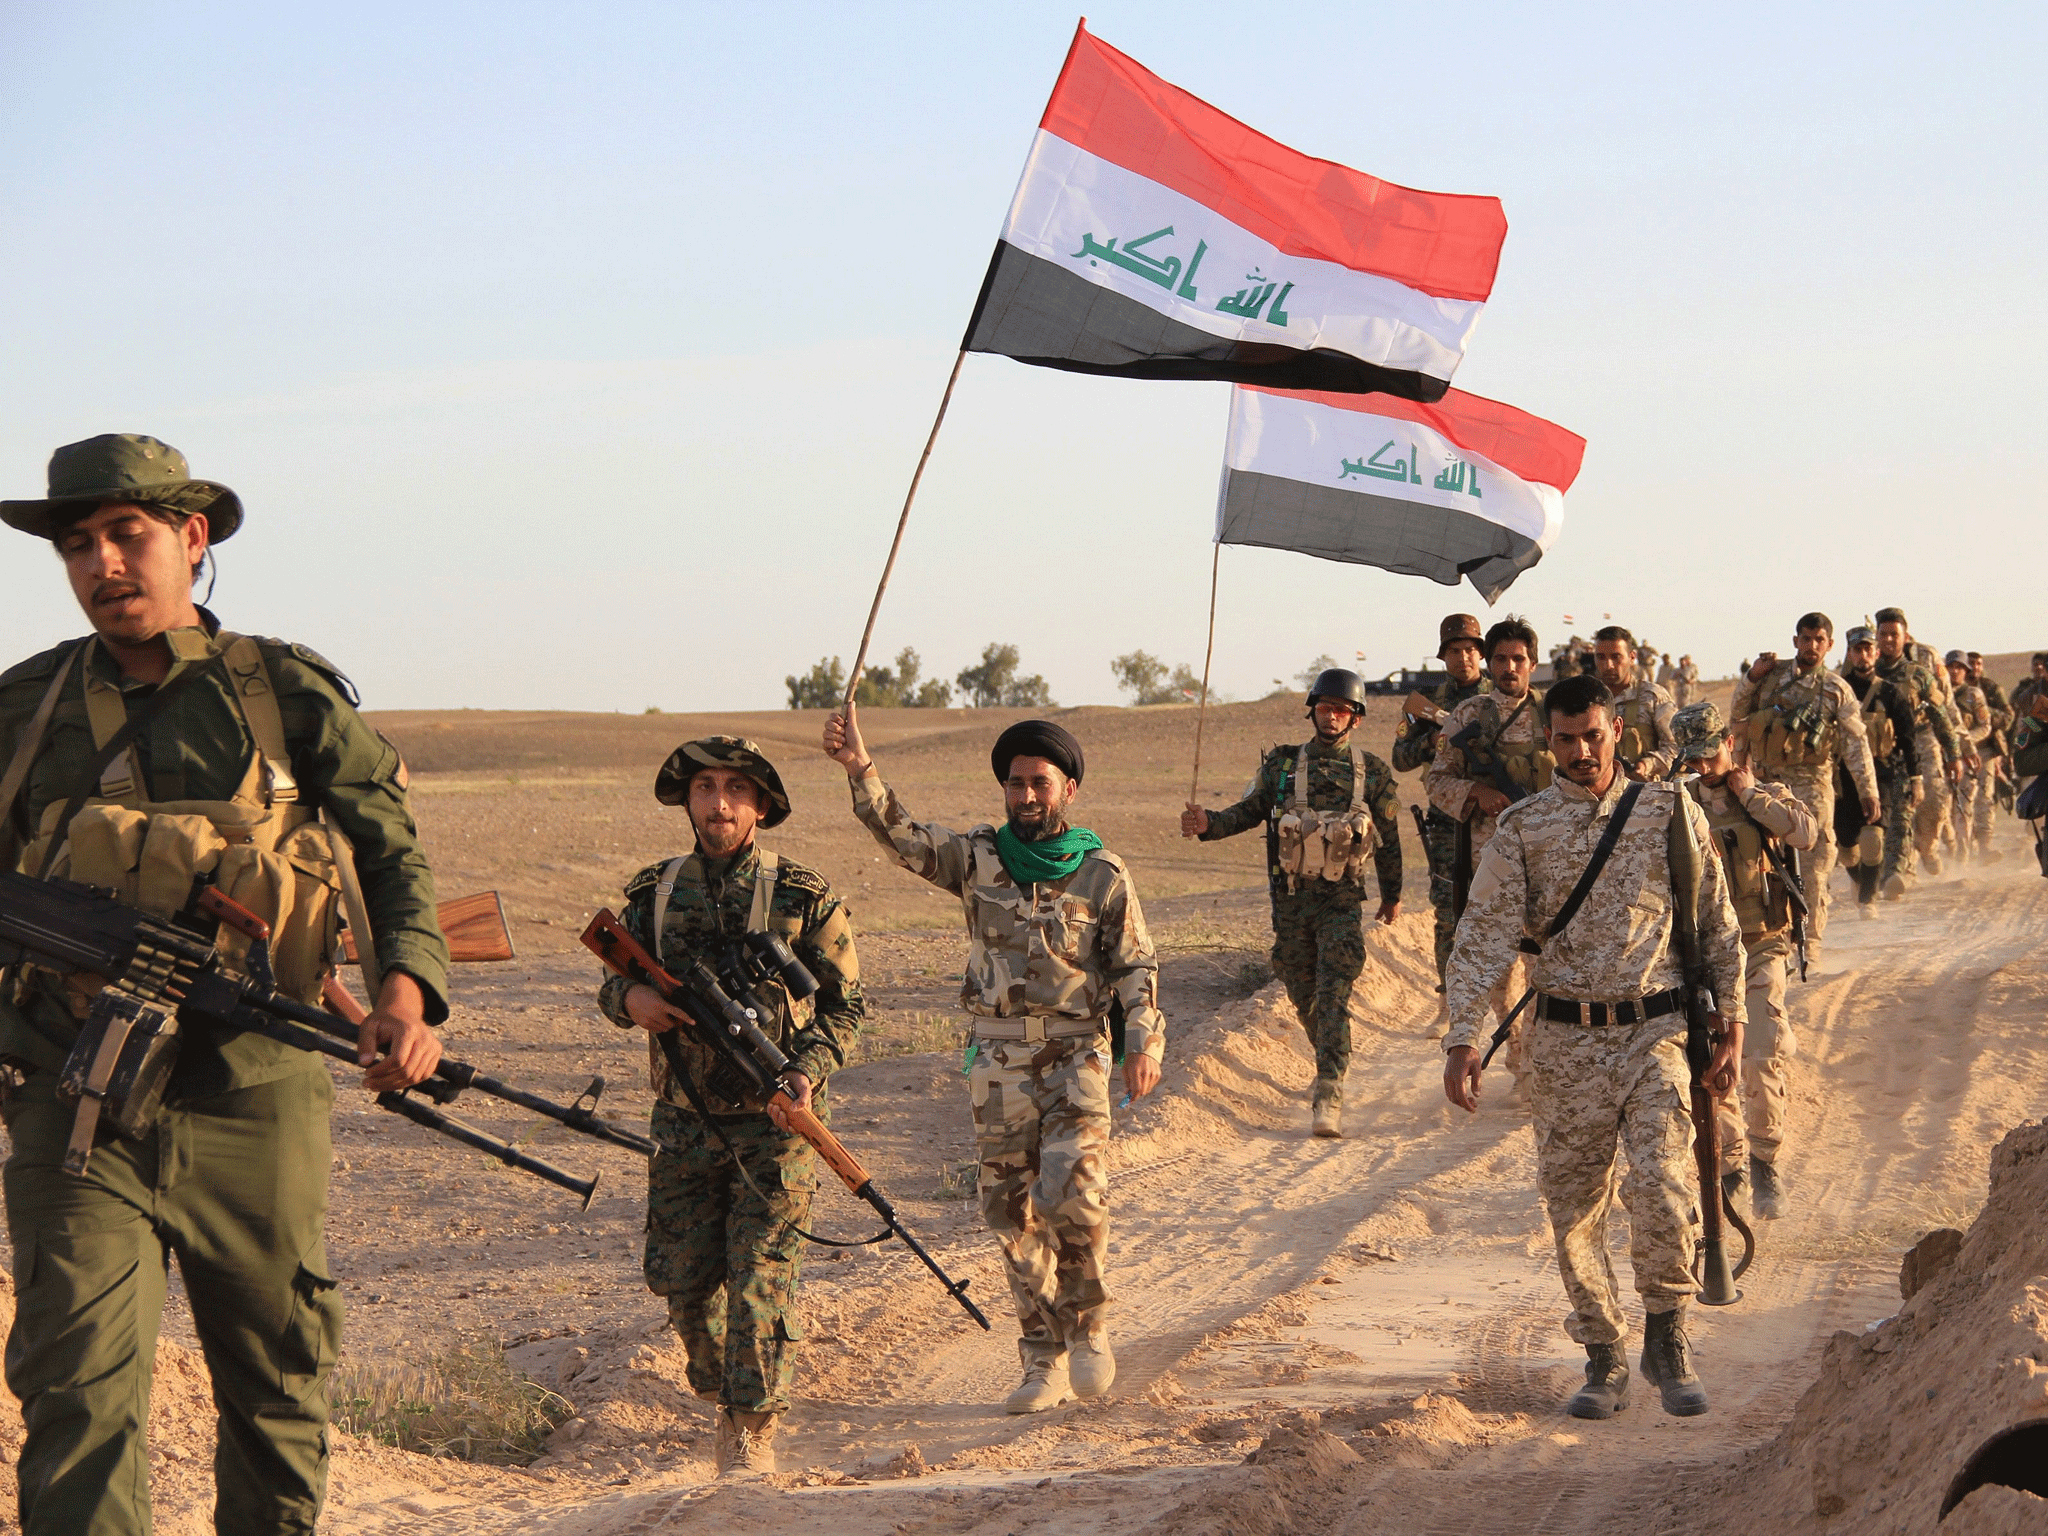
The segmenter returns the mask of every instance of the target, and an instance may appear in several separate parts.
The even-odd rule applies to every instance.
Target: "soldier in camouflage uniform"
[[[1111,1127],[1109,1093],[1113,1010],[1121,1008],[1125,1033],[1121,1072],[1128,1097],[1142,1097],[1158,1085],[1166,1024],[1157,1004],[1157,962],[1131,875],[1093,832],[1068,824],[1086,766],[1079,741],[1057,723],[1031,719],[1006,728],[991,749],[991,770],[1004,791],[1006,822],[961,833],[915,819],[873,767],[851,709],[829,717],[823,749],[847,771],[857,817],[903,867],[960,900],[970,942],[960,1001],[973,1020],[969,1088],[980,1157],[979,1194],[983,1215],[1000,1243],[1019,1321],[1024,1380],[1004,1404],[1012,1414],[1037,1412],[1108,1391],[1117,1369],[1107,1330],[1108,1184],[1104,1160]]]
[[[1692,1156],[1681,964],[1673,940],[1672,823],[1702,851],[1712,844],[1706,815],[1675,783],[1646,783],[1581,908],[1555,936],[1542,938],[1581,877],[1629,785],[1613,758],[1614,723],[1603,687],[1594,679],[1570,679],[1550,690],[1548,738],[1559,772],[1551,786],[1505,809],[1478,868],[1447,976],[1451,1028],[1444,1039],[1446,1097],[1469,1112],[1478,1108],[1481,1065],[1476,1039],[1488,1022],[1489,996],[1526,940],[1541,944],[1532,966],[1536,998],[1529,1040],[1538,1175],[1572,1312],[1566,1330],[1588,1350],[1587,1382],[1569,1405],[1574,1417],[1607,1418],[1628,1403],[1623,1321],[1608,1253],[1607,1218],[1617,1187],[1629,1215],[1635,1283],[1647,1317],[1641,1367],[1675,1415],[1706,1412],[1706,1394],[1691,1366],[1683,1312],[1696,1286],[1691,1272],[1699,1205]],[[1731,1091],[1742,1049],[1744,981],[1742,937],[1719,860],[1702,854],[1694,922],[1724,1030],[1706,1075],[1717,1097]],[[1617,1143],[1627,1152],[1627,1169],[1615,1178]]]
[[[1699,690],[1699,670],[1691,655],[1681,655],[1678,666],[1677,679],[1671,691],[1676,707],[1683,707],[1695,701]]]
[[[1877,674],[1878,648],[1875,630],[1859,625],[1847,631],[1843,678],[1857,698],[1880,795],[1881,817],[1866,817],[1856,842],[1840,842],[1840,857],[1857,889],[1859,914],[1873,920],[1880,881],[1889,875],[1892,900],[1903,893],[1912,865],[1911,814],[1922,792],[1919,750],[1916,740],[1918,712],[1900,685]]]
[[[1988,863],[2002,857],[1991,845],[1993,811],[1999,785],[2010,773],[2010,736],[2015,723],[2014,713],[2002,686],[1986,674],[1982,653],[1968,652],[1966,656],[1971,682],[1982,692],[1991,724],[1991,732],[1983,747],[1984,767],[1972,830],[1978,856]]]
[[[1967,748],[1963,773],[1957,785],[1950,819],[1958,858],[1966,861],[1976,845],[1975,828],[1980,804],[1988,805],[1993,790],[1993,753],[1991,746],[1995,728],[1992,712],[1983,689],[1972,680],[1967,655],[1959,650],[1951,650],[1943,661],[1951,685],[1955,719],[1959,722],[1959,741]]]
[[[1607,625],[1596,632],[1593,648],[1595,671],[1610,695],[1618,730],[1616,754],[1624,772],[1634,779],[1659,779],[1667,776],[1676,757],[1670,722],[1676,706],[1668,693],[1637,667],[1637,647],[1628,629],[1618,625]]]
[[[0,674],[0,866],[112,887],[160,920],[173,914],[144,884],[185,894],[201,870],[272,924],[279,985],[302,1002],[316,1002],[333,953],[340,829],[352,846],[381,984],[360,1038],[365,1087],[376,1093],[422,1082],[439,1062],[448,957],[397,751],[361,718],[349,680],[310,648],[230,633],[191,594],[203,558],[242,524],[242,503],[225,485],[191,478],[183,454],[151,437],[112,433],[56,450],[46,499],[0,502],[0,520],[53,545],[93,631]],[[322,1057],[252,1033],[186,1023],[156,1127],[137,1141],[99,1135],[82,1176],[63,1165],[77,1112],[56,1096],[69,1046],[105,978],[34,965],[0,971],[0,1109],[11,1145],[4,1182],[17,1292],[5,1369],[27,1432],[17,1460],[20,1529],[30,1536],[108,1536],[149,1530],[149,1400],[167,1272],[175,1255],[211,1380],[219,1434],[213,1464],[218,1530],[237,1533],[313,1532],[328,1480],[328,1379],[342,1338],[342,1303],[324,1245],[333,1085]],[[131,726],[135,737],[94,779],[96,758]]]
[[[1271,748],[1239,803],[1211,812],[1189,803],[1181,818],[1182,834],[1213,842],[1263,825],[1266,835],[1274,933],[1273,962],[1315,1052],[1317,1067],[1312,1094],[1312,1135],[1341,1136],[1342,1093],[1351,1051],[1349,995],[1363,967],[1364,859],[1370,853],[1381,898],[1375,920],[1388,925],[1398,918],[1403,878],[1398,802],[1388,765],[1351,739],[1364,710],[1363,684],[1354,672],[1331,668],[1318,676],[1306,700],[1316,736],[1306,744]]]
[[[1786,785],[1762,779],[1736,761],[1734,737],[1714,704],[1704,701],[1679,712],[1673,723],[1682,762],[1694,775],[1684,781],[1691,797],[1705,811],[1741,930],[1745,953],[1746,1023],[1741,1064],[1741,1114],[1730,1095],[1717,1108],[1724,1188],[1731,1200],[1748,1184],[1757,1215],[1773,1219],[1781,1214],[1783,1189],[1777,1166],[1784,1139],[1790,1063],[1797,1045],[1785,1007],[1788,963],[1793,956],[1793,914],[1788,887],[1777,874],[1768,851],[1813,849],[1822,827],[1815,813]]]
[[[1950,785],[1961,778],[1964,757],[1948,718],[1948,683],[1912,654],[1905,616],[1898,608],[1884,608],[1877,613],[1877,674],[1898,687],[1916,710],[1915,755],[1921,769],[1919,797],[1913,806],[1911,836],[1900,838],[1888,837],[1882,885],[1887,899],[1898,900],[1913,880],[1915,851],[1933,875],[1942,873],[1935,839],[1947,813]]]
[[[720,1474],[751,1475],[775,1470],[774,1439],[779,1417],[790,1405],[801,1245],[816,1183],[814,1151],[788,1127],[783,1103],[729,1098],[711,1049],[694,1040],[694,1025],[650,987],[608,974],[599,991],[599,1006],[616,1024],[660,1034],[676,1028],[689,1081],[676,1081],[656,1040],[648,1040],[655,1099],[651,1133],[661,1146],[650,1163],[644,1275],[686,1349],[688,1379],[698,1395],[717,1405],[716,1463]],[[845,906],[819,873],[757,846],[755,832],[785,821],[791,806],[777,772],[750,740],[717,735],[678,746],[656,775],[656,799],[687,808],[696,849],[645,867],[625,887],[624,926],[672,970],[698,959],[715,968],[720,954],[752,931],[783,936],[820,985],[813,999],[795,1004],[779,983],[764,984],[759,998],[774,1016],[762,1025],[795,1065],[784,1083],[799,1103],[829,1121],[828,1074],[844,1064],[866,1014],[853,932]]]
[[[1427,767],[1434,757],[1442,718],[1467,699],[1492,690],[1484,671],[1482,631],[1476,616],[1455,613],[1441,621],[1439,655],[1450,675],[1446,681],[1429,691],[1428,696],[1443,714],[1436,719],[1407,716],[1391,747],[1394,771],[1404,773]],[[1435,954],[1440,991],[1457,919],[1454,903],[1453,864],[1457,839],[1457,824],[1432,804],[1423,820],[1424,840],[1430,876],[1430,898],[1435,916]]]
[[[1809,612],[1795,623],[1795,657],[1782,660],[1766,651],[1738,678],[1730,711],[1739,756],[1765,779],[1781,781],[1818,822],[1818,840],[1798,856],[1799,878],[1811,912],[1807,926],[1809,975],[1817,973],[1828,922],[1830,880],[1838,852],[1834,833],[1837,769],[1847,769],[1865,824],[1877,824],[1882,814],[1878,786],[1864,731],[1860,701],[1845,680],[1824,663],[1833,642],[1832,620],[1823,613]]]

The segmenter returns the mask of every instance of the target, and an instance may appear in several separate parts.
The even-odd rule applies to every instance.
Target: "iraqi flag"
[[[1493,284],[1507,223],[1497,198],[1417,192],[1289,149],[1164,81],[1085,31],[1078,30],[1037,134],[962,346],[1066,370],[1144,378],[1212,379],[1344,392],[1376,391],[1429,402],[1443,397]]]
[[[1542,557],[1561,531],[1564,496],[1579,472],[1585,440],[1549,422],[1497,402],[1452,389],[1434,405],[1361,395],[1240,387],[1234,391],[1218,507],[1216,542],[1287,549],[1328,559],[1366,564],[1451,585],[1466,577],[1490,605]]]

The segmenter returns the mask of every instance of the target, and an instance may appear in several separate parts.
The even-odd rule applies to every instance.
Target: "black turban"
[[[1046,759],[1077,784],[1083,777],[1085,762],[1082,746],[1073,734],[1060,725],[1046,720],[1025,720],[1012,725],[999,736],[991,752],[991,765],[998,783],[1008,780],[1012,761],[1020,755]]]

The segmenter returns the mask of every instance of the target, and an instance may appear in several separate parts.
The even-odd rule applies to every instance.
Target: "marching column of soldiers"
[[[1309,1133],[1341,1138],[1354,1002],[1371,928],[1400,918],[1404,873],[1396,773],[1419,773],[1448,1101],[1475,1112],[1495,1045],[1536,1128],[1537,1175],[1587,1376],[1567,1411],[1599,1420],[1629,1405],[1626,1323],[1606,1249],[1612,1201],[1627,1206],[1644,1332],[1637,1368],[1674,1415],[1708,1410],[1685,1327],[1705,1201],[1782,1214],[1792,982],[1819,976],[1837,862],[1865,921],[1950,865],[1995,858],[1993,809],[2048,768],[2048,652],[2008,699],[1975,651],[1933,653],[1892,606],[1846,631],[1839,673],[1826,614],[1796,620],[1792,656],[1746,664],[1726,709],[1702,698],[1698,670],[1613,624],[1559,648],[1540,688],[1537,634],[1524,619],[1448,615],[1437,631],[1443,681],[1408,700],[1387,764],[1362,741],[1367,687],[1354,671],[1326,669],[1307,691],[1305,737],[1268,750],[1236,803],[1181,812],[1182,835],[1212,841],[1259,829],[1272,900],[1273,965],[1315,1057]],[[143,919],[187,923],[207,888],[247,904],[240,963],[306,1005],[330,984],[343,917],[374,985],[355,1051],[367,1090],[395,1094],[436,1073],[450,962],[397,751],[362,719],[348,678],[304,645],[236,635],[192,595],[213,550],[243,524],[241,500],[156,438],[116,433],[57,449],[44,496],[0,503],[0,519],[53,547],[90,631],[0,673],[0,869],[112,893]],[[326,1491],[328,1390],[343,1318],[323,1239],[332,1081],[313,1054],[261,1033],[198,1022],[184,1032],[141,1122],[100,1113],[113,1091],[75,1060],[87,1032],[136,1015],[103,974],[11,949],[0,975],[0,1099],[17,1303],[5,1368],[27,1430],[18,1465],[20,1528],[36,1536],[148,1529],[147,1403],[169,1262],[183,1274],[218,1406],[218,1530],[312,1532]],[[614,1024],[647,1032],[653,1089],[644,1274],[683,1346],[690,1388],[716,1407],[721,1474],[769,1473],[796,1372],[798,1274],[832,1091],[867,1014],[853,921],[826,877],[760,844],[793,810],[780,772],[752,741],[718,735],[681,743],[654,773],[655,799],[684,812],[689,846],[651,861],[624,886],[622,931],[655,969],[607,976],[594,1003]],[[963,832],[917,818],[879,772],[850,706],[827,720],[820,746],[846,773],[853,816],[896,864],[962,903],[968,1100],[978,1148],[978,1197],[1012,1294],[1021,1378],[1002,1406],[1027,1415],[1113,1390],[1109,1148],[1113,1073],[1130,1102],[1158,1088],[1167,1039],[1155,954],[1131,868],[1074,817],[1087,776],[1084,743],[1050,719],[1015,722],[990,745],[1000,816]],[[766,1086],[733,1078],[656,973],[713,967],[738,944],[788,957],[749,997],[748,1026],[781,1066]],[[1716,1103],[1720,1188],[1699,1190],[1687,1094],[1697,1081]]]

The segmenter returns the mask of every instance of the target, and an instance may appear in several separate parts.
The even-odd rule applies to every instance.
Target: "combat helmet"
[[[1348,669],[1330,668],[1319,673],[1307,694],[1306,707],[1312,711],[1318,700],[1326,698],[1346,702],[1362,715],[1365,708],[1364,684],[1358,674]]]
[[[657,774],[655,793],[657,800],[666,805],[685,805],[692,776],[706,769],[727,769],[741,773],[758,784],[767,800],[758,824],[763,828],[774,828],[791,814],[791,803],[777,771],[753,741],[726,735],[715,735],[683,743],[670,754]]]

